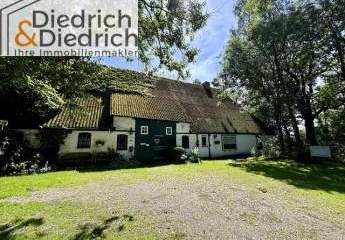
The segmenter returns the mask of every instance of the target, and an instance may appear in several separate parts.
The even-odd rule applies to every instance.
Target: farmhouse
[[[109,90],[107,94],[102,96],[92,95],[76,99],[73,107],[67,103],[60,113],[48,122],[44,127],[55,129],[68,129],[69,133],[60,151],[60,155],[72,153],[115,151],[128,159],[134,157],[139,160],[153,160],[164,159],[167,150],[176,147],[184,148],[188,152],[197,147],[201,158],[216,158],[226,156],[242,154],[250,154],[257,146],[259,136],[264,135],[264,132],[252,117],[229,99],[222,99],[218,97],[217,90],[210,87],[209,82],[200,85],[160,78],[154,79],[143,74],[130,71],[120,71],[121,73]]]

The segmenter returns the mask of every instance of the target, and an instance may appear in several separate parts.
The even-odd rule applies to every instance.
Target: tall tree
[[[111,76],[99,77],[101,73],[110,73],[102,67],[95,64],[88,58],[69,57],[49,58],[6,58],[2,57],[0,61],[0,99],[1,117],[11,120],[26,118],[29,126],[34,125],[47,119],[59,109],[63,103],[63,98],[74,98],[92,90],[104,91],[109,83]],[[191,0],[186,1],[174,0],[139,0],[139,59],[148,66],[152,61],[159,62],[158,68],[166,68],[171,71],[176,71],[181,78],[188,76],[187,64],[193,62],[198,52],[190,43],[195,33],[206,25],[208,17],[205,8],[205,1]]]
[[[333,80],[341,75],[341,58],[338,53],[342,51],[341,45],[337,49],[336,41],[341,42],[343,31],[341,27],[337,30],[336,38],[329,23],[325,24],[322,18],[327,10],[324,5],[306,1],[272,0],[263,1],[251,0],[240,0],[235,11],[239,17],[239,25],[235,35],[231,36],[225,53],[223,70],[221,75],[226,82],[234,82],[238,83],[257,98],[265,99],[273,114],[272,116],[283,148],[283,138],[289,139],[291,128],[297,144],[301,144],[298,118],[304,120],[307,142],[311,144],[317,144],[315,125],[319,115],[331,109],[337,109],[345,103],[341,94],[343,90],[341,82]],[[334,26],[341,26],[340,20],[334,21],[332,14],[332,22]],[[326,92],[337,89],[338,85],[338,92],[332,91],[332,102]],[[332,7],[333,11],[339,13],[339,8]],[[262,105],[262,101],[253,102]],[[251,96],[247,96],[250,102]]]

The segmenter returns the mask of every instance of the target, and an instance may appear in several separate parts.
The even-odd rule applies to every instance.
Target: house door
[[[137,160],[144,162],[150,163],[168,160],[167,155],[169,148],[172,148],[176,146],[176,123],[174,122],[153,120],[141,119],[136,119],[136,156]],[[166,134],[166,129],[168,128],[171,130],[169,135]]]
[[[167,147],[165,141],[164,136],[160,135],[155,135],[153,141],[153,149],[152,147],[153,153],[153,160],[156,161],[165,160],[163,159],[167,157],[167,151],[168,145]]]

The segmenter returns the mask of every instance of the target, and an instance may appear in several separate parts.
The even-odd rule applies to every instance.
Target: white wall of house
[[[114,117],[113,122],[114,131],[80,131],[74,130],[68,135],[60,149],[60,155],[71,153],[82,153],[86,152],[96,153],[107,152],[111,149],[116,151],[124,157],[128,159],[134,157],[135,151],[135,119],[122,117]],[[236,149],[230,150],[224,150],[223,143],[223,134],[191,134],[190,131],[191,128],[190,123],[177,123],[176,129],[177,133],[176,138],[177,147],[182,147],[182,136],[189,136],[189,148],[185,150],[190,153],[194,148],[198,147],[199,151],[199,156],[203,158],[209,158],[209,152],[211,149],[211,158],[217,158],[240,154],[250,154],[253,148],[256,148],[257,144],[257,140],[256,135],[248,134],[236,134]],[[78,137],[80,133],[91,133],[91,144],[90,148],[78,148]],[[39,146],[39,142],[37,138],[38,130],[22,130],[24,134],[25,139],[33,145]],[[124,134],[128,136],[128,151],[117,151],[117,135]],[[96,141],[103,141],[105,145],[97,145]],[[203,144],[203,138],[206,138],[206,144]]]
[[[190,133],[190,123],[177,123],[176,126],[176,132],[179,133]]]
[[[257,144],[257,140],[256,135],[246,134],[236,134],[236,144],[237,148],[232,150],[223,150],[223,143],[222,134],[189,134],[177,133],[177,147],[182,147],[182,136],[189,136],[189,149],[185,149],[189,153],[193,150],[191,149],[198,147],[199,151],[199,156],[203,158],[209,158],[209,150],[211,153],[211,157],[214,158],[234,155],[245,154],[251,154],[253,148],[256,148]],[[206,145],[202,144],[202,137],[206,137]],[[210,151],[209,149],[209,143],[210,145]],[[197,138],[198,140],[198,146],[197,143]]]
[[[256,148],[257,146],[257,137],[254,135],[246,135],[242,134],[244,135],[237,135],[236,140],[237,138],[237,153],[240,154],[248,154],[252,153],[253,148]]]
[[[131,131],[129,130],[135,131],[135,119],[131,118],[121,117],[114,117],[113,121],[113,125],[117,132],[118,131]]]
[[[134,156],[135,138],[135,134],[133,133],[106,131],[72,131],[67,137],[64,144],[60,148],[60,155],[71,153],[88,153],[86,152],[97,153],[107,152],[111,149],[115,150],[125,158],[129,159]],[[91,133],[91,148],[78,148],[78,137],[80,133]],[[117,135],[124,134],[128,135],[128,151],[117,151]],[[96,145],[97,140],[104,141],[104,145]],[[131,147],[133,150],[131,153],[130,150]]]

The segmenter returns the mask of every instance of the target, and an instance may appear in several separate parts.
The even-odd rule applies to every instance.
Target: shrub
[[[104,146],[105,145],[105,141],[103,140],[96,140],[95,145],[98,146]]]
[[[121,168],[126,168],[138,165],[138,163],[133,160],[127,160],[123,158],[123,156],[118,153],[113,149],[109,148],[107,152],[96,152],[88,153],[90,152],[76,153],[68,153],[61,156],[60,157],[58,162],[60,167],[66,167],[89,168],[100,167],[116,169]]]
[[[170,149],[170,150],[167,157],[169,160],[170,158],[173,163],[182,163],[186,162],[182,159],[182,156],[186,153],[184,148],[178,147],[174,147],[176,148]]]
[[[271,137],[273,138],[268,138],[263,144],[263,149],[262,147],[261,155],[266,159],[278,159],[281,155],[281,151],[279,146],[278,141],[275,137]]]
[[[195,163],[201,163],[201,160],[199,156],[199,149],[197,148],[193,148],[191,152],[192,153],[186,154],[185,154],[180,158],[186,162]]]
[[[68,131],[64,130],[44,129],[40,131],[40,135],[39,137],[41,140],[41,150],[40,152],[45,159],[50,159],[48,160],[52,163],[56,163],[58,159],[58,154],[60,149],[60,145],[64,144],[64,142],[68,134]]]
[[[257,147],[252,147],[250,151],[252,156],[257,157],[259,157],[260,153]]]
[[[199,156],[199,149],[197,148],[193,148],[189,156],[189,162],[194,163],[201,163],[201,160]]]
[[[42,155],[35,150],[28,147],[22,139],[21,136],[14,132],[2,132],[0,140],[1,155],[0,162],[0,175],[20,175],[37,173],[46,172],[51,170],[48,163]]]
[[[342,145],[340,144],[336,146],[334,151],[334,155],[335,159],[344,163],[345,163],[345,145]]]

